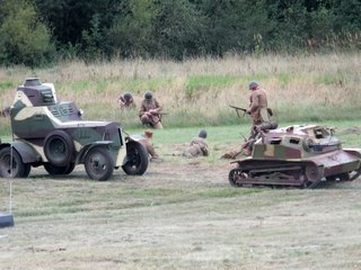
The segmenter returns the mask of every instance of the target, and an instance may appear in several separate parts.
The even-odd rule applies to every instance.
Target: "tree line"
[[[361,49],[361,0],[338,1],[334,0],[172,0],[0,0],[0,65],[22,64],[36,66],[64,59],[80,58],[89,61],[116,57],[127,58],[141,57],[146,58],[163,58],[179,60],[190,57],[209,56],[221,57],[230,53],[244,54],[257,53],[295,53],[309,51],[318,51],[334,49]]]

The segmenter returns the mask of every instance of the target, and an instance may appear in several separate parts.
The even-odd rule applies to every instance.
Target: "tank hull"
[[[337,181],[354,180],[361,174],[361,151],[358,149],[350,149],[348,150],[336,150],[310,158],[289,160],[257,158],[247,158],[233,162],[236,164],[236,168],[232,169],[229,174],[229,180],[232,186],[286,186],[306,188],[311,188],[315,187],[322,181],[333,180]]]

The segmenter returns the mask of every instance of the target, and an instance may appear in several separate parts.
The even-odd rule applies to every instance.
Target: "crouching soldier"
[[[120,109],[124,110],[127,109],[134,109],[136,106],[134,102],[134,101],[133,97],[131,93],[125,93],[125,94],[120,96],[118,100],[118,103],[120,107]]]
[[[161,121],[161,115],[160,113],[162,109],[160,105],[156,99],[153,96],[152,92],[148,91],[147,91],[144,96],[144,100],[142,102],[139,114],[140,119],[143,125],[148,125],[154,128],[158,129],[162,129],[163,127]]]
[[[194,157],[203,156],[208,156],[209,154],[209,150],[208,145],[206,141],[207,135],[207,131],[203,129],[199,132],[199,133],[197,138],[194,138],[191,142],[189,146],[187,147],[183,153],[183,156],[190,158]]]

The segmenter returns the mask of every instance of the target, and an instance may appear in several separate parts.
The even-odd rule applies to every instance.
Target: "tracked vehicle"
[[[73,102],[58,102],[53,84],[42,84],[38,78],[28,78],[25,83],[17,88],[14,102],[10,109],[10,117],[13,142],[0,144],[0,176],[10,178],[28,176],[32,167],[44,166],[45,170],[51,175],[66,175],[71,173],[77,164],[84,164],[86,172],[90,178],[101,181],[109,179],[112,175],[114,169],[121,167],[129,175],[141,175],[146,171],[148,164],[148,154],[143,146],[131,136],[124,136],[122,127],[117,122],[93,121],[82,120],[81,113]]]
[[[350,181],[356,179],[361,173],[361,149],[352,149],[342,148],[341,143],[335,136],[333,129],[316,125],[297,125],[293,126],[262,132],[253,147],[252,156],[232,162],[237,166],[229,172],[229,181],[232,186],[240,187],[243,186],[285,186],[307,188],[311,188],[315,187],[322,181]]]

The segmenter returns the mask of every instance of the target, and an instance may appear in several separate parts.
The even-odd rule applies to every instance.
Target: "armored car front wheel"
[[[6,147],[0,150],[0,175],[1,177],[10,178],[25,178],[29,175],[31,168],[30,164],[26,164],[22,161],[21,157],[17,151],[11,147]]]
[[[146,149],[145,149],[143,145],[137,142],[131,141],[132,142],[128,142],[126,147],[127,149],[127,154],[124,161],[124,165],[122,167],[126,174],[131,175],[143,175],[147,169],[149,161],[148,158],[148,153]]]
[[[114,168],[114,162],[112,157],[108,150],[104,148],[100,147],[97,147],[92,149],[86,154],[84,165],[87,173],[90,178],[93,179],[97,180],[102,181],[108,180],[111,176],[113,172]]]

